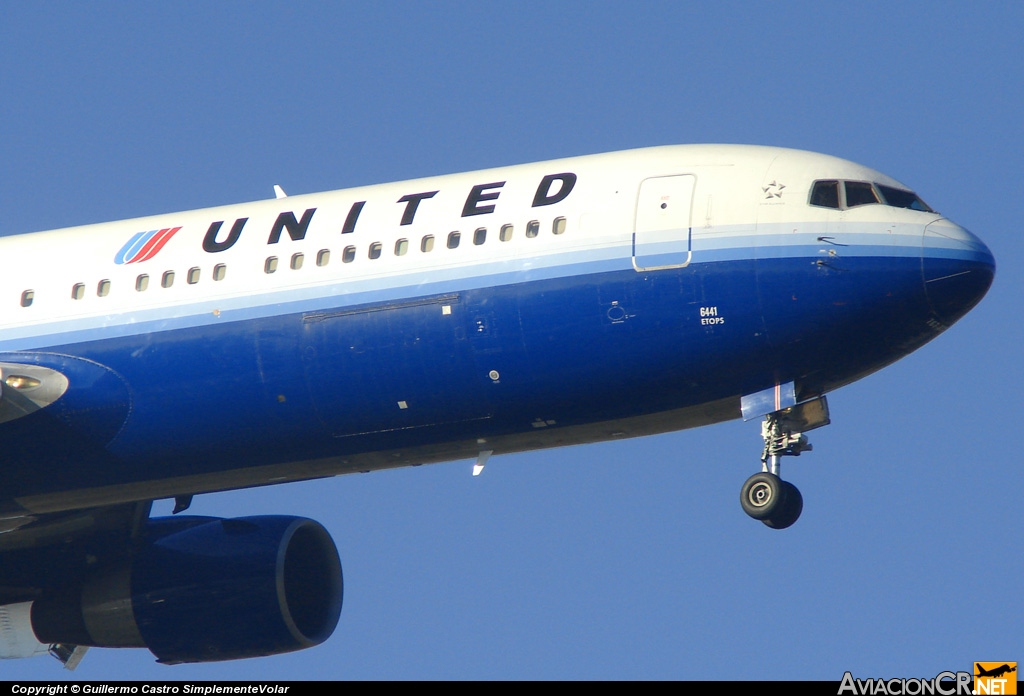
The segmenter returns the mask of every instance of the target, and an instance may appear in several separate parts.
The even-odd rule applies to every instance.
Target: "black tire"
[[[741,489],[740,500],[744,512],[754,519],[763,520],[770,518],[784,509],[786,500],[786,490],[783,482],[776,476],[770,473],[762,472],[749,477]]]
[[[798,489],[792,484],[787,481],[782,481],[783,488],[785,489],[785,503],[779,512],[769,517],[762,520],[765,525],[774,529],[784,529],[789,527],[795,523],[802,513],[803,503],[802,495]]]

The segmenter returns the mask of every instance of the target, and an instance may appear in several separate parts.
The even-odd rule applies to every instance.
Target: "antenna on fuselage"
[[[275,198],[280,199],[287,197],[287,195],[284,191],[280,185],[275,184],[273,187],[275,195]]]
[[[474,465],[472,475],[477,477],[482,472],[489,458],[493,452],[493,450],[484,450],[479,452],[478,457]]]

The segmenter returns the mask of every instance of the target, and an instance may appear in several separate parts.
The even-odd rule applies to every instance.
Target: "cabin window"
[[[330,257],[330,250],[326,249],[323,249],[318,252],[316,259],[316,264],[319,268],[327,265],[329,261]]]
[[[447,248],[454,249],[458,247],[460,242],[461,234],[457,231],[453,231],[448,235],[447,244]]]
[[[371,259],[377,259],[381,256],[382,250],[382,243],[378,242],[375,242],[370,245],[368,256]]]
[[[552,230],[553,234],[558,235],[563,234],[566,229],[566,217],[558,217],[554,219],[552,226]]]
[[[500,241],[504,242],[511,241],[513,234],[513,225],[509,224],[505,224],[500,228],[499,239]]]
[[[300,252],[292,255],[290,263],[290,268],[293,270],[297,270],[301,269],[304,261],[304,254]]]
[[[396,241],[394,252],[396,256],[402,256],[406,254],[408,250],[408,239],[400,239]]]
[[[163,274],[161,281],[161,286],[164,288],[169,288],[173,286],[175,275],[174,271],[168,271]]]
[[[223,280],[226,274],[226,264],[218,264],[214,266],[212,277],[214,281],[218,281]]]
[[[278,258],[274,256],[266,258],[264,270],[266,274],[271,274],[277,271],[278,263]]]
[[[846,181],[844,183],[846,199],[846,207],[850,208],[863,205],[880,203],[871,184],[867,182],[862,182]]]
[[[20,303],[22,307],[27,307],[31,306],[34,300],[34,290],[25,290],[22,294]]]
[[[144,291],[148,289],[149,277],[147,274],[140,274],[136,280],[135,287],[136,291],[140,292]]]
[[[477,228],[474,233],[473,240],[474,245],[480,245],[484,244],[486,240],[487,230],[486,228]]]
[[[84,297],[85,287],[84,283],[78,283],[73,286],[71,295],[72,299],[76,300],[80,300]]]
[[[346,246],[343,251],[342,262],[345,263],[350,263],[355,260],[356,254],[356,246]]]
[[[421,240],[420,248],[422,253],[431,252],[434,247],[434,243],[435,239],[433,235],[425,235]]]
[[[99,282],[97,286],[97,296],[104,297],[108,295],[110,290],[111,280],[105,279]]]
[[[810,201],[810,205],[837,209],[839,208],[838,181],[819,181],[814,183],[811,193]]]
[[[525,236],[528,238],[534,238],[538,236],[539,232],[539,221],[533,220],[527,223]]]
[[[199,267],[193,267],[187,272],[186,280],[188,284],[195,284],[199,282],[200,278],[201,272]]]

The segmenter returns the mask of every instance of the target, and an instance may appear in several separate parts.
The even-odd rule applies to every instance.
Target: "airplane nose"
[[[977,304],[987,292],[994,278],[995,262],[991,251],[980,239],[965,229],[946,219],[940,219],[928,225],[923,233],[922,258],[922,271],[925,290],[934,315],[945,326],[951,325]]]

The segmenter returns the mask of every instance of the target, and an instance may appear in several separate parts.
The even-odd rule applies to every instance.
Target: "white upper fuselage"
[[[419,294],[424,287],[472,287],[574,273],[594,263],[603,267],[629,267],[638,186],[644,179],[683,174],[695,175],[691,221],[693,250],[699,261],[750,256],[754,232],[765,235],[785,232],[785,246],[816,243],[801,237],[801,228],[817,233],[822,225],[857,220],[885,246],[909,248],[920,244],[921,212],[876,205],[840,211],[807,205],[810,182],[823,177],[870,181],[906,188],[876,171],[839,159],[813,153],[758,146],[691,145],[662,147],[574,158],[177,213],[0,238],[0,251],[13,262],[0,280],[0,350],[19,350],[113,335],[271,315],[297,303],[310,310],[325,298],[350,298],[352,304]],[[114,255],[139,232],[180,228],[157,254],[142,262],[116,264]],[[545,176],[575,173],[576,183],[565,199],[550,205],[532,205]],[[212,223],[223,222],[216,239],[223,243],[236,220],[248,218],[236,242],[222,252],[204,252],[203,243]],[[268,243],[279,215],[291,212],[298,223],[313,208],[303,239],[293,240],[285,227],[275,243]],[[493,205],[493,212],[464,215],[475,186],[506,183],[477,191],[475,211]],[[404,197],[436,191],[436,195],[419,200],[410,224],[401,224],[411,205]],[[351,233],[341,233],[354,205],[365,201]],[[451,232],[461,233],[457,248],[447,248]],[[552,226],[563,217],[564,233],[554,235]],[[424,238],[433,236],[433,250],[424,253]],[[554,181],[548,193],[554,198],[563,182]],[[531,222],[538,228],[535,238],[525,236]],[[380,244],[379,258],[369,258],[373,244]],[[270,258],[276,258],[276,272],[267,273]],[[345,262],[346,247],[355,255]],[[139,277],[149,276],[142,291]]]

